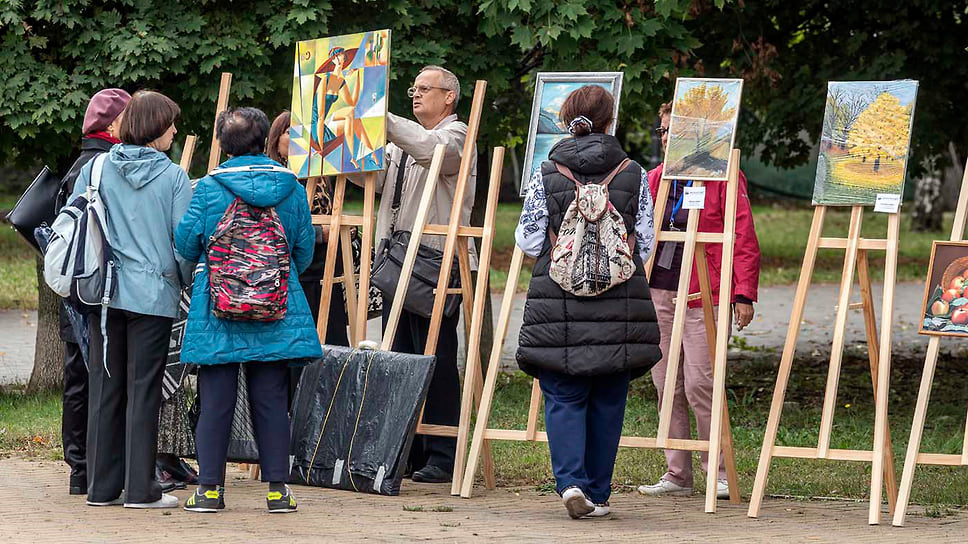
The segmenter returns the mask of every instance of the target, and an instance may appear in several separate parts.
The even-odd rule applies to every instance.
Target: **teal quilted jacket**
[[[175,231],[175,244],[177,252],[187,260],[200,263],[193,283],[192,298],[181,356],[183,363],[212,364],[283,361],[300,364],[323,355],[307,300],[298,280],[298,274],[308,267],[312,259],[315,238],[305,191],[293,174],[277,172],[230,172],[203,177],[198,183],[187,212]],[[227,208],[237,196],[252,206],[263,207],[274,206],[282,222],[291,252],[291,267],[288,284],[287,314],[283,320],[271,322],[230,321],[215,317],[211,312],[208,269],[204,265],[207,242]],[[220,166],[225,168],[255,165],[279,165],[264,155],[248,155],[230,158]]]

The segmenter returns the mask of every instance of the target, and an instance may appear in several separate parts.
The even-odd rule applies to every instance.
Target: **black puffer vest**
[[[564,291],[549,275],[552,244],[549,233],[558,231],[568,207],[575,198],[575,184],[558,173],[554,163],[565,164],[581,182],[601,180],[627,156],[612,135],[592,134],[564,140],[555,145],[541,168],[549,215],[549,229],[534,267],[525,307],[516,360],[523,370],[534,377],[541,368],[572,375],[600,375],[631,371],[633,378],[640,377],[662,357],[659,346],[660,335],[655,311],[638,251],[633,251],[636,270],[629,280],[595,297],[578,297]],[[629,236],[633,236],[643,169],[634,162],[612,180],[609,186],[609,200],[622,215]]]

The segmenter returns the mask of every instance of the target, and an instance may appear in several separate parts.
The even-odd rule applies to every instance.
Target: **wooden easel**
[[[673,399],[679,359],[691,271],[696,249],[706,243],[720,243],[724,244],[720,296],[728,301],[732,288],[732,266],[740,152],[734,148],[730,157],[724,233],[698,233],[699,210],[690,210],[686,232],[657,232],[656,241],[685,242],[677,298],[672,340],[657,438],[622,436],[619,446],[651,449],[662,448],[709,452],[708,473],[714,475],[707,478],[706,512],[716,512],[716,488],[720,447],[725,451],[731,503],[738,505],[740,498],[725,404],[725,375],[726,353],[730,321],[730,304],[719,305],[718,330],[714,330],[712,322],[713,304],[704,251],[699,251],[700,286],[709,337],[710,353],[714,366],[714,397],[709,441],[668,438],[671,421],[671,403]],[[538,412],[542,397],[538,380],[533,380],[526,430],[490,429],[488,425],[504,341],[509,323],[513,300],[524,256],[520,248],[516,247],[512,258],[495,334],[496,341],[491,352],[483,396],[477,418],[470,453],[461,488],[461,497],[470,498],[473,490],[473,480],[482,446],[487,439],[517,441],[547,442],[547,433],[537,431]],[[669,181],[664,179],[660,184],[655,216],[662,219],[669,190]],[[651,270],[651,258],[645,269]],[[698,181],[694,186],[703,186]]]
[[[900,220],[900,212],[888,214],[887,239],[860,238],[864,206],[853,206],[847,238],[822,237],[823,225],[828,206],[816,206],[813,217],[777,379],[748,512],[748,517],[757,517],[762,502],[772,457],[872,462],[869,524],[879,523],[882,484],[885,477],[889,510],[894,512],[897,488],[893,464],[893,455],[887,418],[894,296]],[[818,444],[817,448],[781,446],[775,444],[782,408],[791,370],[804,309],[818,251],[822,249],[846,249],[838,302]],[[876,410],[873,450],[830,449],[830,443],[845,337],[847,310],[863,309]],[[868,255],[868,250],[885,250],[886,254],[880,338],[878,334],[872,293]],[[850,294],[856,269],[860,283],[862,301],[858,304],[850,304]]]
[[[476,143],[486,86],[486,81],[477,80],[449,223],[445,225],[425,224],[437,181],[444,150],[441,146],[436,149],[418,211],[407,254],[381,346],[384,351],[392,347],[402,310],[408,283],[421,239],[424,234],[445,236],[443,257],[424,355],[435,355],[447,295],[462,293],[466,329],[469,337],[462,403],[461,426],[422,424],[422,413],[416,430],[418,434],[458,437],[454,474],[455,486],[459,485],[470,410],[468,391],[473,391],[479,402],[482,378],[478,356],[486,291],[503,159],[503,148],[496,149],[488,193],[485,227],[461,226],[462,206],[476,151]],[[330,226],[317,331],[321,342],[325,342],[330,293],[335,276],[336,230],[359,222],[363,227],[363,242],[358,306],[355,315],[349,314],[352,345],[366,339],[367,296],[370,274],[370,252],[372,247],[375,191],[375,174],[365,174],[364,179],[364,216],[347,216],[342,213],[346,177],[337,177],[331,216],[313,216],[313,223]],[[351,268],[352,258],[349,252],[349,234],[347,230],[342,237],[344,273],[341,279],[347,287],[348,314],[354,295],[349,287],[355,283]],[[468,238],[482,237],[477,287],[473,287]],[[458,260],[461,287],[457,289],[448,288],[455,254]],[[491,458],[488,450],[485,475],[488,482],[494,482]],[[308,193],[311,202],[316,183]]]
[[[941,336],[932,335],[929,340],[925,358],[925,362],[914,415],[911,428],[911,432],[895,509],[892,524],[899,527],[904,525],[907,508],[913,483],[914,474],[918,463],[947,466],[968,466],[968,419],[967,421],[961,454],[920,453],[920,447],[928,403],[939,353]],[[966,165],[950,238],[951,241],[963,241],[968,213],[968,165]],[[927,285],[928,290],[932,287]]]

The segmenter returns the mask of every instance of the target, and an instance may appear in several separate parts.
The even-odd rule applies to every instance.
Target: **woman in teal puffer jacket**
[[[323,356],[308,303],[296,277],[311,263],[315,239],[305,190],[293,174],[263,154],[269,126],[266,115],[256,108],[239,108],[222,113],[217,120],[216,129],[221,148],[232,157],[198,183],[188,211],[178,226],[175,237],[176,250],[187,260],[202,261],[197,268],[181,357],[182,361],[200,365],[198,383],[201,408],[196,433],[199,468],[199,488],[186,500],[185,510],[200,512],[212,512],[224,508],[224,469],[236,398],[240,364],[244,364],[263,481],[269,482],[267,505],[270,512],[291,512],[296,510],[296,502],[285,483],[289,472],[288,366]],[[241,321],[219,318],[212,314],[208,268],[204,263],[209,241],[226,210],[237,198],[256,208],[273,207],[278,215],[290,249],[291,265],[285,318],[275,321]]]

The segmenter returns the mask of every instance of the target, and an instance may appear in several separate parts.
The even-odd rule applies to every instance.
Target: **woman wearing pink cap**
[[[80,346],[77,342],[64,308],[60,308],[60,336],[65,345],[62,439],[64,451],[64,459],[71,468],[69,491],[72,495],[87,495],[86,449],[88,408],[88,372],[83,359]],[[124,108],[132,97],[123,89],[109,88],[97,92],[91,99],[87,107],[82,126],[83,136],[78,157],[62,180],[57,202],[57,209],[62,208],[73,191],[75,182],[82,167],[98,155],[107,152],[115,144],[120,143],[119,134]]]

